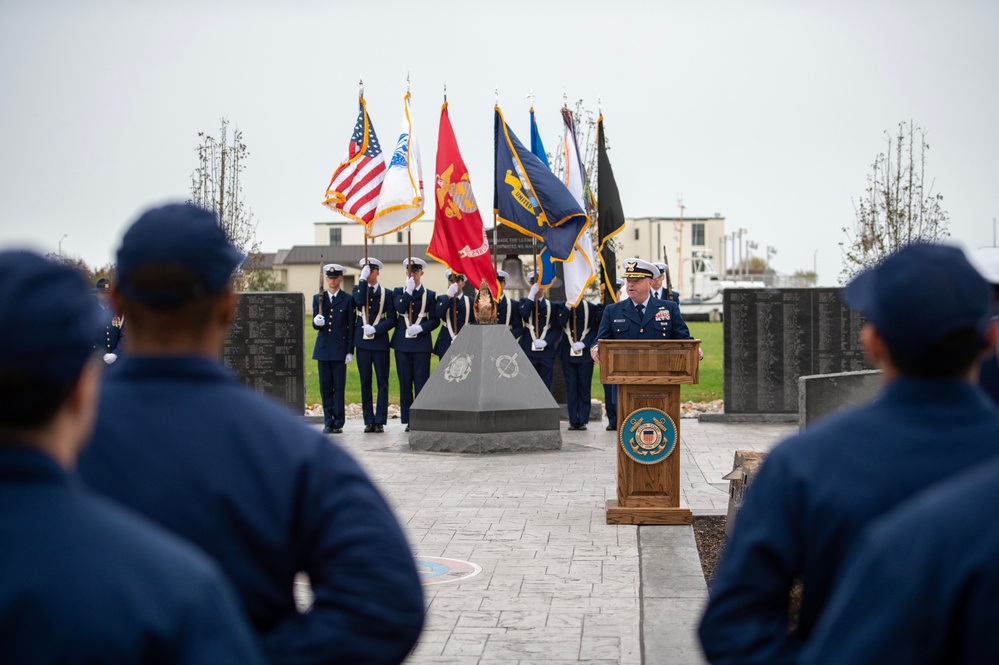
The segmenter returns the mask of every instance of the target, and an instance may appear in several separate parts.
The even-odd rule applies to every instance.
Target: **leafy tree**
[[[285,285],[276,272],[263,266],[264,258],[263,254],[255,253],[243,266],[246,276],[244,287],[245,291],[256,292],[265,292],[282,291],[286,289]]]
[[[817,274],[812,271],[799,270],[792,274],[799,286],[815,286],[817,279]]]
[[[844,283],[860,270],[877,264],[902,247],[918,240],[935,241],[949,236],[948,215],[942,206],[943,195],[933,192],[933,181],[927,183],[925,174],[926,154],[929,150],[924,129],[904,120],[898,126],[897,134],[893,137],[885,131],[887,150],[876,157],[867,180],[867,188],[859,203],[855,203],[856,219],[852,228],[842,227],[848,239],[839,243],[843,257],[843,268],[839,276]]]
[[[230,134],[228,118],[221,118],[218,138],[202,132],[197,133],[201,142],[197,147],[198,165],[192,174],[191,193],[191,202],[215,211],[218,216],[220,225],[233,245],[248,255],[258,252],[258,244],[255,239],[256,224],[251,211],[245,202],[240,179],[244,167],[244,160],[250,155],[239,128],[234,128]],[[237,277],[238,288],[244,288],[248,276],[245,268]]]
[[[79,257],[63,254],[59,254],[55,252],[51,252],[45,255],[47,259],[63,264],[79,272],[82,276],[93,284],[98,277],[93,273],[85,260]]]

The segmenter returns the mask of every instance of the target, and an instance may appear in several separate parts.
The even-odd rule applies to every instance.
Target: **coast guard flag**
[[[563,265],[566,296],[566,302],[578,307],[586,289],[596,278],[595,261],[593,253],[593,245],[589,228],[588,217],[582,233],[577,239],[572,255]],[[574,121],[570,109],[563,107],[562,114],[564,125],[563,137],[561,147],[565,169],[563,176],[563,183],[584,210],[592,210],[592,200],[586,176],[579,153]]]
[[[598,224],[600,262],[602,267],[603,301],[606,305],[616,301],[616,263],[614,245],[608,241],[624,229],[625,219],[618,189],[607,154],[603,125],[602,114],[598,120],[597,130],[598,138]]]
[[[348,148],[347,155],[334,172],[327,190],[324,205],[337,212],[359,223],[368,224],[374,217],[385,172],[385,164],[381,149],[367,113],[364,98],[360,97],[359,103],[360,110]]]
[[[482,220],[473,194],[467,169],[460,154],[449,118],[446,101],[442,107],[439,130],[436,160],[435,187],[435,218],[432,237],[427,250],[428,255],[449,267],[453,271],[465,275],[467,282],[477,289],[485,279],[494,299],[499,298],[499,288]]]
[[[385,174],[377,204],[377,209],[367,231],[368,237],[377,237],[406,227],[422,215],[424,208],[424,192],[419,147],[412,125],[410,110],[410,95],[407,91],[404,100],[404,111],[403,126]]]
[[[574,244],[587,222],[587,217],[571,194],[557,177],[533,154],[524,147],[506,124],[499,107],[495,107],[494,137],[495,141],[495,172],[494,205],[498,221],[546,244],[555,260],[567,260],[572,252]]]
[[[556,268],[550,251],[546,243],[542,243],[539,253],[538,266],[541,274],[537,284],[544,288],[549,288],[553,285],[556,278]],[[533,106],[530,110],[531,151],[550,171],[550,166],[541,139],[539,130],[536,121]]]

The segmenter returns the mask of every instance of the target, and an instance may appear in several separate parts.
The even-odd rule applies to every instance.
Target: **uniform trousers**
[[[324,427],[342,428],[345,422],[345,401],[346,363],[342,361],[328,361],[318,360],[319,386],[322,400],[324,417]]]
[[[529,355],[529,359],[531,364],[537,372],[547,388],[551,391],[553,379],[554,358],[534,358]]]
[[[376,350],[356,349],[356,357],[358,364],[361,386],[363,416],[365,425],[385,425],[387,421],[388,401],[388,387],[390,358],[388,350]],[[377,382],[377,402],[373,410],[372,381],[372,368]]]
[[[566,394],[569,424],[588,424],[591,405],[591,386],[594,364],[589,362],[579,363],[570,363],[563,360],[562,365],[566,386]]]
[[[409,408],[426,383],[430,375],[430,352],[410,352],[395,350],[396,366],[400,384],[400,416],[402,424],[409,424]]]
[[[605,401],[604,401],[609,425],[617,428],[617,384],[603,384]]]

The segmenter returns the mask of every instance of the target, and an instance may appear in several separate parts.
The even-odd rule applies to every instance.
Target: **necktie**
[[[644,304],[638,304],[637,306],[636,304],[636,309],[640,317],[640,318],[644,316],[644,311],[645,307]]]

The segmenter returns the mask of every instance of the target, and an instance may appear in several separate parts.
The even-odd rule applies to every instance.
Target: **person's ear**
[[[886,343],[872,323],[868,322],[862,326],[861,330],[860,339],[861,345],[870,364],[877,369],[884,369],[885,362],[889,358]]]

